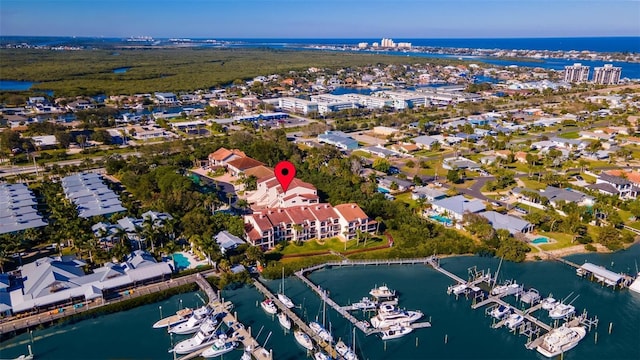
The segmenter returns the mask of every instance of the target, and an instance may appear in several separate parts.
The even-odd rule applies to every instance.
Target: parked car
[[[580,181],[584,181],[584,178],[580,175],[576,175],[575,178],[576,180]]]
[[[497,207],[501,207],[504,206],[500,203],[496,201],[492,201],[491,204],[492,206]]]
[[[519,207],[515,207],[514,210],[519,213],[524,214],[525,214],[525,215],[529,213],[526,209]]]

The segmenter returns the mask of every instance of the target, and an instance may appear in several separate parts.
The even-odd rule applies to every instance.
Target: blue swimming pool
[[[530,242],[533,244],[545,244],[549,242],[547,238],[545,237],[541,237],[534,239]]]
[[[391,193],[390,192],[390,191],[384,188],[378,187],[378,192],[385,194]]]
[[[441,223],[450,225],[452,224],[452,220],[446,217],[439,215],[432,215],[428,217]]]
[[[190,266],[190,263],[188,259],[181,253],[175,253],[174,252],[173,257],[177,270],[181,270],[186,269]]]

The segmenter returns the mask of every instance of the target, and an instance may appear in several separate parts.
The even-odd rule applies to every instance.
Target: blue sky
[[[93,36],[116,37],[143,36],[166,37],[245,38],[376,38],[385,37],[410,38],[554,37],[601,36],[640,36],[640,0],[215,0],[0,0],[0,35],[59,36]]]

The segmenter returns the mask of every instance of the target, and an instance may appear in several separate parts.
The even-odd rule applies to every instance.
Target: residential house
[[[210,167],[219,166],[226,166],[229,161],[235,160],[241,158],[247,157],[245,153],[237,149],[229,150],[223,147],[211,153],[208,157]]]
[[[528,222],[517,217],[512,216],[503,214],[493,211],[485,211],[478,214],[487,219],[496,230],[501,229],[507,230],[513,235],[520,233],[529,233],[533,231],[534,225]]]
[[[617,176],[613,175],[603,172],[597,177],[595,185],[603,184],[607,184],[613,188],[613,189],[606,187],[596,187],[595,189],[603,192],[603,190],[611,194],[617,195],[622,199],[633,199],[637,198],[640,188],[627,178],[621,176]]]
[[[235,159],[227,162],[227,168],[228,172],[234,176],[238,176],[242,175],[245,171],[258,166],[263,166],[264,164],[256,160],[249,157],[240,157],[242,158]]]
[[[533,190],[516,187],[511,191],[520,198],[533,203],[540,203],[539,199],[533,199],[525,193],[529,192],[538,194],[541,197],[545,197],[553,207],[557,207],[561,201],[566,203],[573,202],[580,206],[592,206],[595,200],[594,197],[585,194],[576,190],[570,189],[564,189],[548,186],[543,190]]]
[[[422,149],[426,149],[430,150],[433,144],[438,143],[438,139],[429,136],[423,135],[425,136],[421,136],[411,139],[418,147]]]
[[[232,234],[225,230],[215,235],[214,238],[216,242],[219,246],[220,250],[223,255],[235,249],[240,245],[245,243],[245,241],[238,237]]]
[[[432,187],[426,186],[422,186],[420,187],[415,187],[412,191],[412,199],[415,200],[424,199],[428,202],[432,202],[438,200],[446,198],[446,193],[442,191]]]
[[[486,208],[485,204],[480,199],[468,199],[462,195],[458,195],[456,196],[437,200],[432,202],[432,210],[437,213],[459,221],[462,221],[464,214],[468,212],[471,213],[477,213],[485,210]]]
[[[408,154],[419,150],[420,149],[417,144],[409,143],[398,143],[400,144],[395,144],[391,146],[392,150],[406,154]]]
[[[385,148],[383,145],[378,144],[378,145],[373,146],[365,147],[361,149],[363,151],[371,154],[378,157],[384,158],[397,157],[401,157],[405,156],[405,154],[394,150]]]
[[[342,132],[338,131],[327,131],[323,134],[318,135],[318,141],[322,143],[326,143],[337,147],[344,150],[350,150],[357,149],[359,146],[358,142],[346,134]]]
[[[156,99],[159,104],[174,104],[178,102],[178,98],[177,97],[174,93],[166,92],[156,92],[154,95]]]
[[[457,169],[467,169],[472,170],[480,168],[479,164],[469,159],[459,156],[457,157],[448,158],[443,160],[443,168],[448,170]]]
[[[409,190],[413,185],[412,181],[405,180],[395,177],[390,176],[386,176],[378,181],[378,187],[385,189],[389,191],[398,192],[403,192]],[[395,190],[392,189],[394,182],[398,188]]]

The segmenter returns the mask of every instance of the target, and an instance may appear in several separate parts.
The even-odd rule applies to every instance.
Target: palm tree
[[[375,218],[376,224],[377,222],[376,227],[376,234],[379,234],[379,230],[380,224],[381,224],[383,220],[382,217],[378,216]]]

